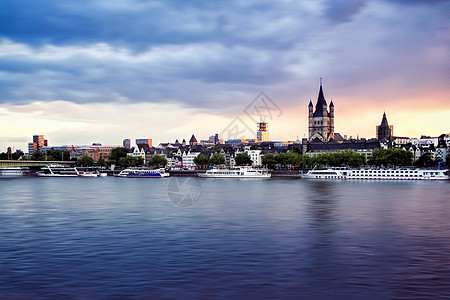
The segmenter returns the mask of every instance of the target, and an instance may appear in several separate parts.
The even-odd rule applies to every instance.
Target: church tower
[[[388,124],[387,118],[385,112],[383,115],[382,121],[380,125],[376,127],[377,135],[377,139],[380,140],[391,140],[393,135],[393,128],[392,124],[390,127]]]
[[[311,141],[317,138],[318,139],[323,142],[327,142],[334,137],[334,105],[332,101],[329,106],[329,111],[328,106],[324,96],[322,85],[322,77],[320,80],[320,86],[318,98],[315,108],[315,111],[311,101],[309,102],[308,109],[308,122],[309,140]]]

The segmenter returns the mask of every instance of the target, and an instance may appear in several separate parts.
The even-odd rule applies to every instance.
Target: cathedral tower
[[[317,138],[323,142],[327,142],[334,137],[334,105],[332,101],[329,106],[329,111],[324,95],[322,85],[322,78],[320,81],[320,86],[318,98],[315,108],[315,111],[311,101],[309,102],[308,109],[308,118],[309,140],[311,141]]]
[[[388,124],[387,118],[385,112],[383,115],[382,121],[380,125],[376,127],[377,137],[378,140],[391,140],[393,135],[393,128],[392,124],[390,127]]]

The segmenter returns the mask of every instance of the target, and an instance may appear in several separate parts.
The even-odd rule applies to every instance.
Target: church
[[[322,79],[320,79],[320,86],[318,98],[315,108],[310,100],[308,107],[308,116],[309,142],[317,139],[323,142],[327,142],[334,138],[334,105],[332,101],[330,103],[329,108],[324,96],[322,85]]]

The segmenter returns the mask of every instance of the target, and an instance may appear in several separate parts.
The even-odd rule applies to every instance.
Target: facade
[[[111,146],[95,145],[90,146],[66,146],[52,147],[52,149],[56,150],[69,151],[70,159],[77,159],[82,156],[86,155],[92,158],[96,162],[101,158],[106,161],[108,160],[108,157],[112,150],[120,146]]]
[[[46,146],[46,140],[44,139],[44,135],[33,135],[33,143],[37,144],[36,145],[36,151],[39,151],[42,147]]]
[[[198,143],[196,137],[193,135],[195,134],[193,134],[189,142],[189,145],[192,146],[197,145]]]
[[[269,140],[268,122],[259,122],[258,125],[257,136],[257,140],[264,142],[268,142]]]
[[[321,81],[320,86],[318,99],[314,110],[312,102],[310,100],[308,107],[308,124],[309,140],[311,141],[317,138],[319,140],[323,142],[327,142],[334,137],[334,105],[332,101],[330,102],[329,109],[323,93],[322,83]]]
[[[147,164],[146,158],[146,154],[144,148],[145,147],[141,147],[137,146],[133,149],[133,152],[128,153],[128,155],[136,158],[141,157],[143,158],[145,164],[146,162]]]
[[[126,149],[131,149],[131,143],[130,139],[124,139],[123,142],[123,147],[128,148]]]
[[[352,150],[356,152],[365,156],[367,160],[371,157],[373,150],[380,148],[383,146],[380,142],[373,142],[362,140],[359,141],[342,143],[306,143],[306,149],[305,154],[312,157],[319,154],[327,152],[338,152],[346,150]]]
[[[192,152],[189,150],[184,152],[183,153],[181,157],[182,157],[182,166],[185,167],[195,167],[196,165],[194,162],[194,160],[197,156],[201,154],[201,152]]]
[[[152,139],[136,139],[136,144],[139,148],[140,147],[144,145],[148,145],[148,147],[152,147]]]
[[[252,160],[252,166],[258,166],[262,165],[262,158],[261,154],[262,150],[246,150],[247,154],[249,155]]]
[[[378,140],[392,140],[393,134],[393,128],[392,124],[390,127],[388,124],[387,118],[385,113],[384,112],[382,119],[382,121],[380,125],[376,127],[376,135]]]
[[[33,143],[28,143],[28,151],[29,155],[33,155],[36,151],[37,153],[37,144],[32,142]]]

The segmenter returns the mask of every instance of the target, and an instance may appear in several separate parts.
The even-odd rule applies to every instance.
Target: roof
[[[322,85],[320,85],[319,93],[317,102],[315,107],[315,111],[313,115],[315,117],[324,117],[323,112],[323,107],[327,107],[327,104],[324,95]]]
[[[387,128],[389,127],[386,115],[384,112],[382,120],[380,127],[384,127]]]
[[[341,143],[309,143],[308,146],[307,152],[319,152],[323,151],[342,150],[350,149],[355,150],[375,149],[381,147],[379,142],[369,142],[365,141],[363,142]]]
[[[193,134],[189,142],[190,143],[197,143],[197,139],[195,138],[194,134]]]
[[[345,140],[340,133],[334,133],[334,139],[339,142],[339,141],[343,141]]]

